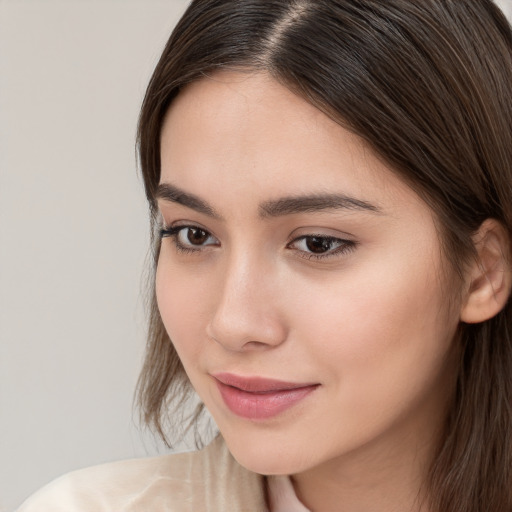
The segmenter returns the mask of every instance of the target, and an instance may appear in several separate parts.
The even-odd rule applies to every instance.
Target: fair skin
[[[454,385],[455,365],[454,337],[463,307],[447,284],[447,267],[432,214],[428,206],[369,150],[361,140],[266,75],[223,72],[189,85],[175,100],[164,122],[161,143],[161,192],[158,202],[164,228],[174,232],[164,233],[156,278],[157,299],[162,318],[191,382],[215,420],[232,454],[244,467],[261,474],[290,474],[299,499],[314,512],[338,510],[341,502],[344,512],[408,512],[421,510],[422,487]],[[268,418],[242,417],[227,406],[214,376],[220,373],[315,385],[312,392],[289,408]]]

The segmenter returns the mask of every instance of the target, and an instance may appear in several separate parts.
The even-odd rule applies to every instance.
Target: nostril
[[[242,350],[260,350],[264,349],[269,346],[268,345],[268,344],[262,342],[256,341],[248,341],[242,346]]]
[[[214,342],[226,348],[227,346],[233,350],[241,351],[248,350],[261,350],[265,348],[268,344],[264,342],[260,341],[254,341],[247,337],[246,339],[241,338],[237,339],[235,343],[231,342],[229,338],[225,337],[218,336],[216,337],[210,334],[207,336]]]

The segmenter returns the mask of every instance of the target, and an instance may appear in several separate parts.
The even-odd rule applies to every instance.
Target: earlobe
[[[477,257],[468,270],[466,292],[461,311],[461,321],[467,323],[480,323],[492,318],[502,310],[510,296],[512,284],[512,276],[510,256],[511,249],[509,237],[502,225],[494,219],[488,219],[482,223],[474,238],[474,242],[477,253]]]

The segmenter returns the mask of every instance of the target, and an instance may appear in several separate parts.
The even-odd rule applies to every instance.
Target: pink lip
[[[259,420],[271,418],[283,412],[298,403],[318,387],[319,383],[295,383],[257,377],[242,377],[227,373],[213,374],[220,393],[227,407],[236,415],[253,420]]]

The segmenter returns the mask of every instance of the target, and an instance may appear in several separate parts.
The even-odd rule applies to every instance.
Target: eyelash
[[[307,260],[322,260],[346,254],[354,250],[357,244],[355,241],[334,237],[323,234],[307,234],[294,239],[286,245],[288,247],[301,241],[316,239],[320,240],[325,243],[335,244],[339,244],[338,248],[328,250],[328,252],[316,254],[312,252],[307,252],[299,249],[295,249],[300,257]]]
[[[306,234],[292,240],[287,244],[287,248],[293,249],[292,245],[310,239],[318,239],[323,242],[333,244],[339,243],[339,247],[335,248],[334,250],[330,249],[329,252],[314,254],[316,253],[295,249],[299,257],[308,260],[322,260],[351,252],[356,248],[357,244],[355,241],[319,234]],[[176,250],[180,253],[187,254],[201,252],[206,247],[213,244],[199,245],[195,248],[183,244],[179,241],[178,236],[182,231],[194,229],[204,232],[209,237],[214,237],[208,231],[198,226],[192,225],[182,225],[174,227],[160,229],[160,238],[171,238]]]
[[[186,254],[195,253],[199,252],[203,250],[204,245],[198,245],[196,249],[191,246],[184,245],[179,241],[178,236],[181,231],[193,229],[199,230],[204,232],[210,237],[212,236],[208,231],[198,226],[190,225],[181,225],[176,227],[164,228],[160,229],[160,238],[171,238],[174,245],[178,252]]]

